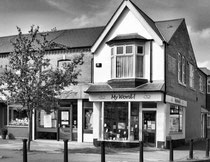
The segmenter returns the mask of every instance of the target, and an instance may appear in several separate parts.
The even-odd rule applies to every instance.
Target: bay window
[[[127,45],[113,46],[111,49],[111,75],[112,79],[117,78],[141,78],[143,77],[144,65],[144,47],[143,45],[129,44],[131,45]]]

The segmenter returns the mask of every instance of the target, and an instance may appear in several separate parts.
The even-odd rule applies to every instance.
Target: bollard
[[[105,162],[105,141],[101,141],[101,162]]]
[[[193,159],[193,139],[191,139],[190,142],[189,155],[189,159]]]
[[[68,140],[66,139],[62,141],[64,141],[64,162],[68,162]]]
[[[170,162],[173,162],[173,141],[174,140],[170,139],[170,151],[169,158]]]
[[[21,140],[23,141],[23,162],[27,162],[27,139],[26,139]]]
[[[209,140],[210,139],[206,138],[206,157],[209,157]]]
[[[140,141],[139,144],[140,149],[139,152],[140,150],[139,155],[139,162],[143,162],[144,158],[143,157],[143,141]]]

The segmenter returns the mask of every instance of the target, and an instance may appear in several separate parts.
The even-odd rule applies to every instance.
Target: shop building
[[[208,139],[210,136],[210,70],[208,68],[204,67],[201,67],[203,68],[199,68],[207,75],[207,80],[205,81],[207,81],[206,96],[206,107],[208,111],[207,118],[207,131],[208,129],[207,133]]]
[[[205,128],[206,100],[206,80],[205,82],[206,75],[198,68],[186,25],[185,19],[180,19],[161,21],[154,21],[132,2],[128,0],[124,0],[109,21],[91,49],[94,58],[93,79],[93,83],[86,91],[89,95],[89,99],[93,104],[93,136],[94,144],[98,145],[102,139],[108,141],[114,145],[134,145],[142,140],[150,146],[161,147],[166,147],[168,136],[174,140],[175,145],[185,142],[190,139],[198,139],[206,136]]]
[[[84,93],[84,92],[89,86],[93,79],[93,75],[91,70],[93,61],[93,57],[90,51],[90,49],[98,36],[102,31],[104,27],[91,27],[93,28],[72,29],[49,32],[49,36],[48,39],[52,40],[56,43],[68,47],[68,49],[57,48],[46,52],[45,57],[50,59],[51,67],[60,67],[63,63],[67,63],[70,59],[77,55],[84,54],[84,64],[79,67],[81,70],[81,74],[78,78],[78,84],[74,86],[70,86],[65,89],[61,94],[60,99],[60,106],[59,110],[54,112],[50,114],[47,114],[43,111],[38,111],[34,112],[33,121],[33,139],[52,139],[56,140],[63,139],[69,139],[70,141],[87,142],[92,142],[93,136],[92,116],[93,110],[93,103],[89,101],[88,94]],[[5,123],[1,122],[2,126],[6,124],[8,128],[8,132],[13,134],[17,138],[22,138],[28,136],[28,120],[26,110],[19,105],[15,103],[13,104],[4,105],[5,108],[0,107],[0,112],[4,111],[5,112],[0,114],[5,118],[0,117],[0,120],[4,120]],[[12,50],[12,46],[11,41],[13,41],[16,36],[9,36],[5,37],[0,37],[0,68],[6,68],[8,64],[8,55]]]

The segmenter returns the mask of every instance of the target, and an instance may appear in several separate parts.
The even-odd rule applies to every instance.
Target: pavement
[[[56,162],[63,161],[63,153],[64,143],[63,141],[47,140],[36,140],[31,142],[31,150],[28,154],[28,158],[30,162],[46,162],[50,161],[50,162],[54,161]],[[100,147],[94,147],[92,143],[88,143],[68,142],[68,150],[69,161],[74,162],[91,162],[96,161],[100,162],[101,160]],[[11,140],[4,140],[0,139],[0,162],[22,162],[22,153],[23,143],[21,139]],[[185,146],[179,147],[174,149],[174,161],[177,162],[191,162],[189,161],[205,162],[209,161],[210,162],[210,158],[206,158],[205,143],[205,141],[201,141],[194,143],[193,159],[189,159],[189,146]],[[105,157],[107,162],[139,162],[139,148],[106,148],[106,153]],[[165,149],[160,149],[152,147],[144,147],[144,162],[169,162],[169,150]]]

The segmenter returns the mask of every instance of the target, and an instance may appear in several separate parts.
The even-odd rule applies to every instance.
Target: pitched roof
[[[86,93],[100,93],[117,92],[159,92],[164,91],[164,83],[147,83],[142,85],[135,88],[114,88],[112,87],[108,84],[104,83],[105,84],[97,84],[99,85],[95,84],[90,86],[86,91]]]
[[[205,67],[203,67],[199,69],[204,72],[207,76],[210,76],[210,70]]]
[[[161,39],[161,40],[165,40],[164,39],[161,34],[159,30],[157,28],[154,21],[147,15],[136,5],[131,1],[131,2],[133,5],[138,11],[146,21],[156,33]]]
[[[70,48],[74,48],[91,47],[99,36],[102,31],[103,31],[104,27],[103,26],[99,27],[81,28],[75,29],[71,29],[61,30],[50,32],[49,31],[48,40],[52,40],[56,43],[61,44]],[[8,53],[12,51],[13,49],[13,45],[12,47],[11,41],[14,41],[17,36],[18,35],[14,35],[12,36],[0,37],[0,53]]]
[[[172,37],[173,36],[175,32],[183,21],[185,20],[183,18],[181,19],[168,20],[162,21],[156,21],[155,24],[157,28],[160,32],[166,42],[169,42]]]

